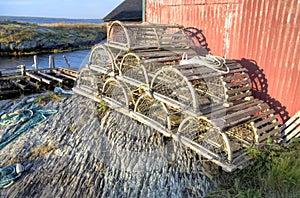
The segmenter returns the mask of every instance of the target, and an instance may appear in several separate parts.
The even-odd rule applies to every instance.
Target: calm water
[[[91,50],[76,50],[78,51],[67,52],[52,54],[43,54],[37,55],[38,59],[38,64],[39,68],[45,68],[49,67],[49,55],[53,55],[54,56],[55,64],[56,67],[68,67],[64,58],[63,59],[63,55],[65,55],[73,69],[77,70],[82,66],[88,63],[88,60]],[[30,56],[12,57],[7,56],[1,57],[0,58],[0,69],[7,68],[13,68],[20,65],[25,65],[28,69],[32,69],[35,67],[31,66],[34,64],[33,55]]]
[[[92,23],[97,24],[104,23],[102,19],[76,19],[58,18],[52,18],[34,17],[30,17],[4,16],[0,16],[0,21],[16,21],[21,22],[36,23],[41,24],[48,23],[46,24],[53,23],[57,23],[61,22],[70,23]]]

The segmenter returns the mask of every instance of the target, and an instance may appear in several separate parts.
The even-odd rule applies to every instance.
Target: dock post
[[[37,55],[34,55],[33,59],[34,57],[34,67],[37,71],[38,67],[38,62]]]
[[[24,65],[20,65],[21,74],[22,76],[26,76],[26,66]]]
[[[49,55],[49,69],[55,69],[54,55],[53,57],[53,55]]]
[[[64,54],[63,57],[69,69],[71,66],[72,65],[70,65],[68,60],[66,56]]]

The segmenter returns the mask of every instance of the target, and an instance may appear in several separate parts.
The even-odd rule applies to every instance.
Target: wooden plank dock
[[[34,69],[27,69],[25,65],[21,65],[13,68],[5,69],[0,69],[0,99],[5,99],[19,97],[20,95],[24,95],[34,93],[36,93],[48,90],[52,90],[57,86],[61,87],[65,89],[72,89],[78,75],[78,72],[72,69],[59,67],[55,68],[53,63],[49,62],[49,68],[43,68],[39,69],[36,64]]]

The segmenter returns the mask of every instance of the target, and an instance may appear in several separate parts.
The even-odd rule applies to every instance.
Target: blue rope
[[[19,111],[16,111],[16,113],[8,114],[4,114],[7,116],[2,116],[0,119],[0,125],[10,125],[11,123],[11,127],[16,126],[17,124],[16,130],[12,132],[9,130],[3,133],[0,139],[0,150],[2,149],[12,141],[20,135],[29,129],[38,124],[45,121],[47,116],[54,114],[58,111],[54,110],[43,110],[35,108],[30,108],[32,109],[27,109]]]
[[[0,150],[2,149],[23,133],[34,126],[46,120],[48,116],[58,112],[55,110],[45,110],[36,108],[32,103],[29,107],[31,108],[18,110],[13,113],[9,113],[9,114],[1,112],[0,116],[0,125],[6,125],[10,126],[8,130],[1,135],[0,140]],[[23,167],[20,163],[15,164],[0,168],[0,188],[4,188],[12,184],[14,180],[21,176],[23,169]],[[14,128],[16,130],[11,130]],[[29,105],[24,105],[27,106]]]
[[[7,112],[5,111],[1,111],[0,113],[0,117]]]
[[[0,168],[0,188],[3,188],[7,187],[13,183],[15,179],[19,178],[24,170],[23,166],[21,164],[17,163],[17,164],[7,166]]]
[[[62,94],[71,95],[75,93],[71,90],[65,90],[60,87],[55,87],[54,89],[54,93],[57,94]]]

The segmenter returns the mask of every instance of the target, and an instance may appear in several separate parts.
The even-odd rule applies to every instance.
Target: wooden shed
[[[143,0],[143,15],[144,21],[155,23],[180,24],[190,29],[195,35],[199,34],[202,42],[212,54],[223,56],[227,58],[240,60],[243,66],[247,68],[251,77],[253,88],[253,92],[255,96],[267,102],[271,107],[275,109],[279,117],[282,121],[286,121],[288,117],[294,115],[300,108],[300,63],[299,59],[300,49],[300,0],[200,0]]]
[[[106,22],[117,20],[122,21],[138,21],[138,22],[142,21],[142,0],[125,0],[118,6],[102,19]]]

